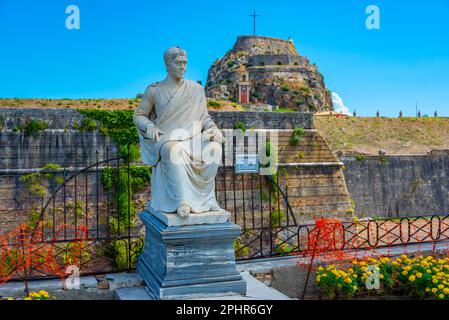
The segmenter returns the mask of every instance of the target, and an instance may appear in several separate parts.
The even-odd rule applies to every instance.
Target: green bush
[[[222,105],[221,102],[214,100],[208,100],[207,103],[208,107],[212,107],[217,108],[221,106]]]
[[[300,127],[295,127],[293,131],[290,140],[290,144],[296,146],[300,143],[302,137],[304,136],[305,132],[304,128]]]
[[[243,131],[243,133],[245,133],[247,129],[246,126],[246,124],[244,122],[240,121],[236,121],[234,127],[235,129],[239,129]]]
[[[27,120],[25,124],[21,124],[17,125],[13,128],[13,131],[17,131],[24,132],[25,136],[30,136],[36,133],[44,130],[48,128],[48,124],[46,121],[42,120],[37,120],[32,118],[28,120]]]
[[[112,263],[114,268],[118,270],[122,270],[130,268],[132,269],[136,267],[137,258],[143,250],[143,241],[134,240],[136,241],[131,240],[131,245],[128,239],[124,239],[122,240],[118,240],[111,242],[106,252],[106,255],[112,258]],[[133,251],[131,255],[128,254],[130,246]]]
[[[271,213],[271,218],[270,220],[272,229],[273,228],[280,227],[282,223],[283,221],[284,223],[286,219],[286,215],[285,211],[281,210],[273,210]]]
[[[234,250],[237,257],[243,257],[247,256],[250,252],[250,248],[249,247],[244,245],[240,240],[235,240],[234,243]]]
[[[82,132],[89,131],[94,131],[96,130],[98,125],[96,121],[90,118],[86,118],[88,117],[82,119],[81,125],[77,125],[79,124],[77,123],[74,124],[74,129],[76,129]]]

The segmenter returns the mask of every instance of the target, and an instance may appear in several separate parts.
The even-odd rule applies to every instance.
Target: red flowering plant
[[[25,295],[28,296],[28,280],[33,273],[44,274],[47,276],[58,276],[62,280],[67,277],[66,270],[69,265],[75,265],[79,266],[82,255],[82,250],[85,245],[87,238],[87,228],[83,226],[74,227],[65,225],[56,230],[49,232],[44,229],[41,221],[35,227],[31,227],[23,223],[17,228],[4,234],[0,235],[0,284],[3,284],[15,277],[23,278],[25,285]],[[70,234],[70,240],[67,240],[67,234]]]

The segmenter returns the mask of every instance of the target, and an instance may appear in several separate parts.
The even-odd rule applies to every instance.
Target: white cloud
[[[332,95],[332,99],[334,106],[335,111],[339,113],[341,112],[342,113],[347,115],[351,115],[351,114],[348,107],[346,106],[345,105],[343,99],[337,93],[333,92]]]

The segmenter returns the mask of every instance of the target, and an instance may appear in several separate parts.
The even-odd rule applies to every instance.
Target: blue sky
[[[402,110],[406,115],[414,115],[416,101],[423,114],[433,114],[435,108],[442,115],[449,116],[449,0],[408,1],[402,0],[366,0],[264,1],[227,1],[199,0],[195,1],[111,0],[50,0],[44,1],[0,0],[0,97],[86,98],[90,97],[105,98],[134,97],[150,83],[164,78],[163,52],[168,46],[179,45],[186,49],[189,57],[187,78],[206,82],[208,68],[214,60],[224,55],[233,45],[237,36],[252,33],[252,18],[248,17],[254,7],[261,16],[258,20],[257,34],[285,38],[292,37],[300,54],[307,56],[318,65],[330,90],[339,94],[350,111],[356,110],[359,115],[372,116],[379,109],[382,115],[395,116]],[[373,4],[381,9],[381,30],[369,30],[365,27],[366,7]],[[81,16],[81,30],[66,30],[66,6],[79,5]]]

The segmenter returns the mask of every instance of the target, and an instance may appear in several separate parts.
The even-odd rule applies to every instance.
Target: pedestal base
[[[184,225],[175,219],[180,219],[176,215],[157,212],[155,215],[145,210],[141,215],[141,219],[146,228],[145,247],[137,262],[137,271],[143,277],[151,295],[156,299],[171,299],[186,298],[190,295],[207,294],[225,294],[229,293],[246,294],[246,283],[235,268],[234,241],[240,234],[240,227],[230,222],[208,224],[204,214],[201,225]],[[211,221],[216,221],[217,213],[213,213]],[[168,216],[161,219],[161,214]],[[166,225],[170,221],[172,225]],[[226,211],[221,214],[228,214]]]

